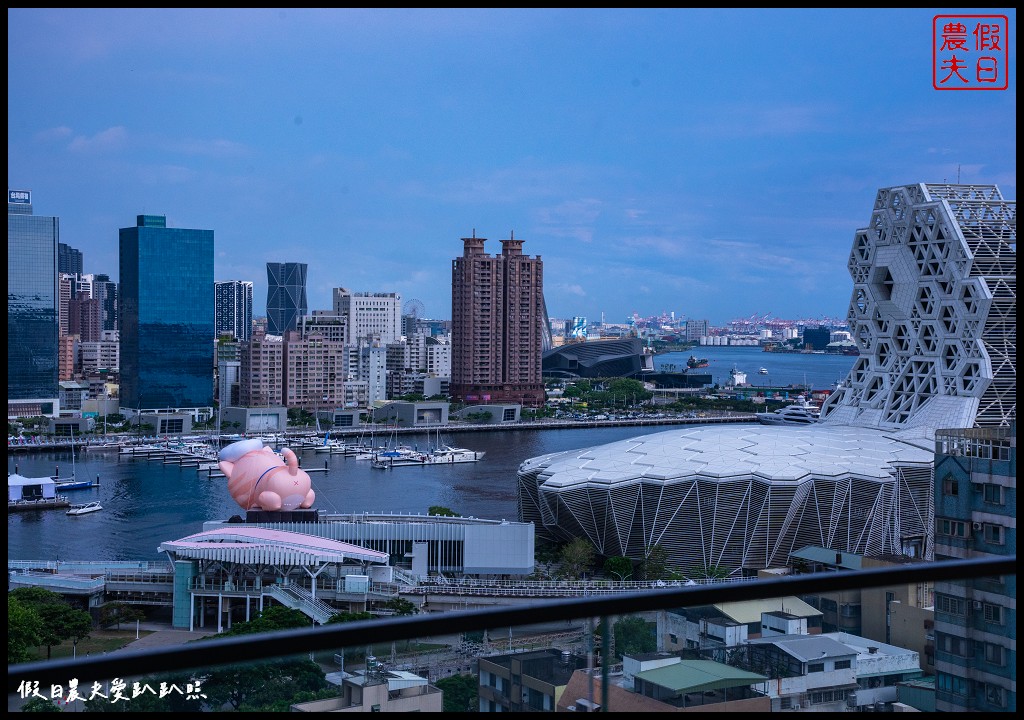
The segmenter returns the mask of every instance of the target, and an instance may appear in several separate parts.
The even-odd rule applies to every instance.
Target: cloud
[[[171,144],[168,149],[188,155],[218,158],[235,158],[248,156],[253,153],[247,145],[224,139],[205,140],[187,139]]]
[[[69,145],[69,150],[76,153],[100,153],[119,150],[125,148],[128,142],[128,137],[126,128],[122,126],[114,126],[98,133],[92,137],[78,136],[73,139]]]
[[[34,135],[36,140],[46,142],[63,140],[73,134],[72,129],[66,126],[57,126],[59,127],[50,128],[40,131]]]
[[[553,283],[550,289],[568,295],[574,295],[580,297],[586,297],[587,293],[582,286],[578,284],[558,283]]]

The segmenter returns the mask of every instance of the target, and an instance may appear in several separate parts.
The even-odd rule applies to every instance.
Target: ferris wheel
[[[411,298],[403,304],[402,311],[403,316],[411,316],[418,319],[424,317],[425,308],[424,304],[419,299]]]

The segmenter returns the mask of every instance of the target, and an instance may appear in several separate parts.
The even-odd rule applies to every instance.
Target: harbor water
[[[227,492],[226,479],[189,467],[118,455],[115,451],[79,450],[73,458],[69,451],[8,453],[8,470],[29,477],[53,476],[99,479],[99,487],[67,492],[72,503],[100,500],[103,511],[71,518],[61,510],[41,510],[8,514],[9,560],[159,560],[158,544],[202,531],[204,521],[226,519],[242,512]],[[486,453],[480,462],[449,465],[429,465],[380,470],[352,457],[316,453],[311,449],[298,451],[302,468],[327,470],[311,473],[317,510],[330,513],[384,512],[426,514],[431,506],[442,506],[464,515],[497,520],[517,520],[517,469],[523,461],[544,454],[593,446],[671,429],[665,426],[620,426],[610,427],[532,430],[521,429],[442,435],[442,441]],[[748,373],[749,383],[779,386],[807,383],[816,389],[827,389],[848,373],[856,357],[770,353],[747,347],[706,347],[692,353],[671,353],[655,357],[655,366],[673,363],[684,366],[690,354],[707,359],[714,382],[724,385],[733,366]],[[401,435],[401,442],[426,449],[437,437],[426,435]],[[760,366],[769,369],[769,375],[758,375]]]
[[[744,346],[699,346],[690,351],[673,352],[656,355],[654,359],[655,370],[670,370],[673,365],[677,371],[686,367],[687,360],[691,355],[708,361],[708,367],[693,371],[710,374],[714,383],[724,387],[730,378],[730,372],[734,368],[746,373],[748,383],[753,386],[779,387],[791,385],[810,385],[813,390],[831,390],[837,382],[845,378],[857,360],[856,356],[811,353],[764,352],[760,347]],[[767,374],[759,374],[761,368],[768,370]]]

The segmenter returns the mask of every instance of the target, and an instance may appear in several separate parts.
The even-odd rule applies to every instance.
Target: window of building
[[[983,608],[983,616],[986,622],[1002,624],[1002,607],[998,605],[988,603],[984,603]]]
[[[792,708],[793,704],[792,697],[788,696],[780,698],[780,709],[784,710],[788,710]]]
[[[964,538],[968,537],[968,527],[966,521],[959,521],[940,518],[937,522],[937,531],[940,535]]]
[[[936,644],[939,650],[954,655],[961,657],[965,657],[974,652],[969,652],[971,646],[965,638],[960,637],[944,633],[936,633]]]
[[[943,495],[948,496],[957,496],[959,485],[957,479],[950,475],[946,475],[943,480],[942,489]]]
[[[836,670],[843,669],[847,669],[851,668],[852,662],[851,660],[837,660],[834,666]]]
[[[1005,505],[1004,490],[1002,486],[989,483],[983,484],[983,496],[984,502],[992,504]]]
[[[1004,543],[1004,535],[1003,528],[1001,525],[985,523],[984,526],[984,538],[987,543],[1000,545]]]
[[[990,684],[985,684],[985,699],[988,704],[997,707],[1005,707],[1006,701],[1004,689],[998,685]]]
[[[969,684],[966,678],[943,673],[939,673],[937,677],[937,686],[940,691],[954,694],[964,696],[968,695]]]
[[[964,600],[944,594],[936,594],[935,601],[935,606],[937,611],[958,616],[964,616],[966,607]]]
[[[808,663],[808,673],[824,672],[824,663]]]
[[[1000,666],[1004,665],[1004,649],[1001,645],[993,643],[985,643],[985,657],[986,661],[994,665]]]
[[[678,639],[677,635],[669,633],[669,637],[670,641],[673,644],[678,644]]]

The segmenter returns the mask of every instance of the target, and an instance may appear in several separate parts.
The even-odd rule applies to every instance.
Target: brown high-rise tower
[[[514,402],[529,407],[541,407],[546,399],[541,373],[543,330],[546,324],[543,295],[543,264],[540,257],[531,258],[522,254],[523,240],[503,239],[501,255],[491,256],[483,252],[486,239],[478,237],[463,238],[464,256],[454,259],[452,269],[452,361],[450,395],[453,401],[474,404],[498,402]]]

